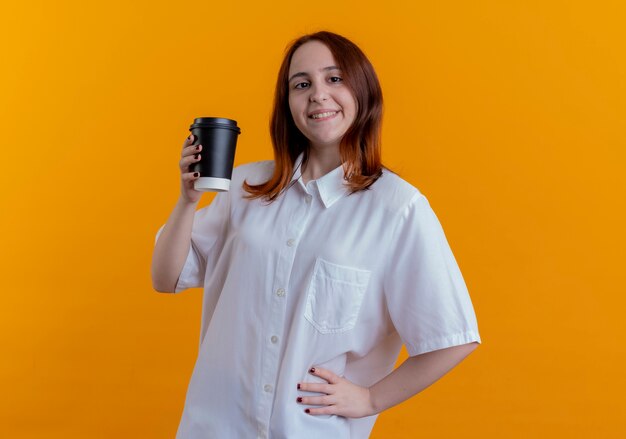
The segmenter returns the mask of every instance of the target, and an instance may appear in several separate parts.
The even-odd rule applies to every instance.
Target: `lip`
[[[322,110],[317,110],[309,113],[307,117],[315,121],[322,121],[331,119],[337,116],[341,110],[335,109],[320,109]],[[317,114],[327,113],[328,112],[332,112],[336,114],[334,114],[330,116],[322,118],[314,119],[311,117]]]

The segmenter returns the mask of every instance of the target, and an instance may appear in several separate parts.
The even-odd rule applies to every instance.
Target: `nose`
[[[319,83],[316,85],[311,85],[310,89],[309,102],[315,102],[320,103],[328,99],[328,91],[325,85],[320,85]]]

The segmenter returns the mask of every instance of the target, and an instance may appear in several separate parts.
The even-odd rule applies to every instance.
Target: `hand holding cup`
[[[184,201],[191,203],[196,203],[201,199],[202,192],[194,190],[194,183],[200,176],[198,172],[190,171],[190,165],[199,162],[201,158],[202,145],[194,145],[195,136],[192,133],[184,142],[181,155],[181,159],[179,163],[181,174],[181,196]]]
[[[197,172],[201,175],[194,182],[194,190],[199,191],[215,191],[220,192],[229,190],[231,181],[234,162],[237,139],[241,132],[236,120],[216,117],[201,117],[195,119],[189,129],[194,136],[194,141],[204,145],[204,152],[199,161],[191,164],[190,172]]]

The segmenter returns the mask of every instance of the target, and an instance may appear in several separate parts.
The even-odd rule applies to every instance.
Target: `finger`
[[[180,168],[182,172],[189,172],[189,166],[194,163],[198,162],[201,158],[199,154],[194,156],[189,156],[184,158],[180,160],[179,165]]]
[[[331,415],[336,414],[336,409],[334,405],[330,405],[330,406],[321,407],[317,408],[308,408],[304,410],[306,414],[315,415]]]
[[[328,395],[322,396],[306,396],[298,397],[295,402],[305,405],[313,405],[322,406],[331,405],[336,403],[334,396]]]
[[[199,177],[200,176],[198,172],[190,172],[186,173],[183,173],[182,176],[182,180],[186,182],[193,181],[197,180]]]
[[[190,155],[195,154],[201,151],[202,150],[202,146],[203,145],[200,144],[196,145],[191,145],[186,147],[182,149],[181,156],[184,157]]]
[[[201,160],[201,156],[200,154],[196,154],[194,155],[185,157],[180,160],[179,165],[181,170],[186,171],[191,164],[197,162]]]
[[[192,144],[195,139],[195,136],[192,134],[190,134],[185,140],[183,147],[186,147]]]
[[[333,386],[325,383],[310,383],[304,382],[306,383],[299,383],[298,389],[302,391],[311,392],[323,393],[330,394],[334,393]]]
[[[328,382],[332,384],[333,384],[339,381],[340,377],[330,370],[317,367],[312,367],[309,371],[311,374],[319,377],[322,378]]]

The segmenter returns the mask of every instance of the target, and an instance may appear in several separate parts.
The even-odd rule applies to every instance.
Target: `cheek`
[[[357,112],[358,104],[355,97],[350,93],[347,93],[343,98],[343,102],[345,102],[344,110],[353,120],[356,116]]]
[[[351,96],[353,108],[353,112],[355,116],[358,110],[358,103],[355,97],[353,96]]]
[[[357,109],[358,107],[356,101],[351,101],[350,100],[351,104],[349,107],[348,116],[350,120],[350,123],[354,122],[355,119],[357,114]]]
[[[297,100],[293,99],[290,95],[288,102],[289,104],[289,108],[293,119],[297,121],[297,114],[299,113]]]

